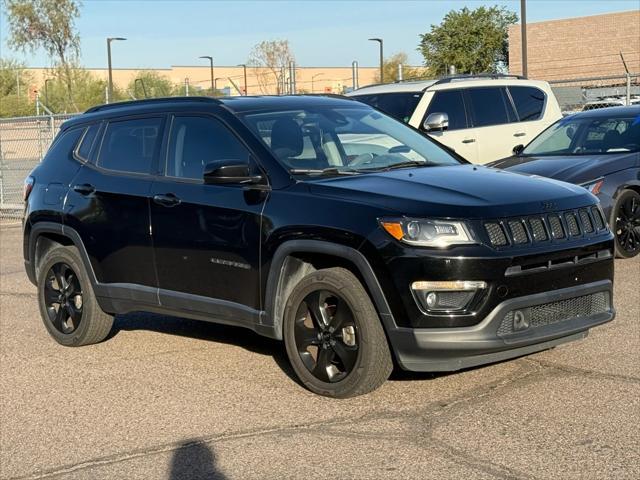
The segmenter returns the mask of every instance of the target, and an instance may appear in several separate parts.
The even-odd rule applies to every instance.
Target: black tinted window
[[[92,147],[95,141],[99,128],[99,124],[95,124],[88,127],[77,150],[77,155],[83,160],[87,161],[91,152]]]
[[[397,119],[406,123],[409,121],[422,95],[422,92],[399,92],[395,93],[376,94],[353,96],[358,100],[380,110],[389,115]]]
[[[162,119],[158,118],[146,118],[140,119],[112,122],[107,125],[100,151],[99,165],[104,168],[117,171],[141,173],[148,173],[157,147]]]
[[[43,161],[47,161],[51,158],[71,158],[76,145],[79,140],[81,135],[85,130],[81,128],[77,128],[75,129],[66,131],[58,136],[47,153]]]
[[[202,179],[204,168],[208,163],[223,159],[249,162],[249,153],[233,133],[219,121],[211,118],[201,117],[175,117],[171,130],[171,134],[167,164],[167,176],[195,179]]]
[[[448,130],[462,129],[467,127],[467,122],[462,92],[458,90],[451,90],[447,91],[440,91],[436,92],[428,107],[427,116],[432,113],[446,113],[449,119]]]
[[[518,116],[520,121],[526,121],[539,119],[542,115],[545,97],[544,93],[539,89],[531,87],[509,87],[509,91],[514,102]]]
[[[466,90],[469,104],[472,121],[474,127],[479,127],[503,124],[513,121],[513,115],[508,111],[512,108],[507,103],[506,93],[503,88],[497,87],[491,87],[487,88],[474,88]]]

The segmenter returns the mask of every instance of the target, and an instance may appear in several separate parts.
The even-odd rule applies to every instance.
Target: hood
[[[386,172],[328,178],[308,181],[309,187],[313,194],[379,206],[402,215],[467,218],[491,218],[533,214],[581,207],[597,203],[597,199],[581,187],[546,178],[535,178],[507,171],[472,165],[459,165],[392,170]]]
[[[635,152],[621,152],[598,155],[562,156],[514,156],[493,162],[489,166],[525,174],[542,176],[573,183],[579,184],[637,165],[639,154]]]

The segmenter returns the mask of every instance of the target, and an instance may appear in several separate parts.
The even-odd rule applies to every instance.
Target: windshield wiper
[[[374,172],[387,171],[399,168],[431,166],[436,165],[433,163],[425,161],[410,160],[388,165],[369,168],[363,169],[359,169],[356,171],[365,172],[363,171]]]
[[[353,170],[342,170],[336,167],[329,167],[322,169],[291,169],[288,171],[292,174],[304,174],[327,175],[337,174],[352,175],[358,173],[357,171]]]

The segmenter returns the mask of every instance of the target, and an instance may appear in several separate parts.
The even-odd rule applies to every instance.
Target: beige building
[[[347,67],[296,67],[296,90],[300,93],[343,93],[345,88],[351,88],[353,84],[351,65]],[[175,84],[188,84],[190,89],[208,89],[211,85],[210,67],[205,64],[196,66],[172,66],[168,68],[152,70],[165,77]],[[244,79],[244,71],[242,66],[214,66],[214,79],[216,88],[231,95],[238,95],[245,90]],[[273,74],[266,69],[247,67],[247,91],[249,95],[272,94],[278,93],[277,83]],[[112,72],[114,85],[124,90],[138,76],[140,69],[122,69],[114,68]],[[379,71],[378,67],[359,67],[358,72],[359,85],[364,86],[375,82],[375,78]],[[48,69],[40,68],[29,68],[35,82],[34,89],[42,89],[45,81],[51,74]],[[107,69],[86,69],[99,78],[106,79],[108,75]]]
[[[527,23],[527,36],[528,76],[533,79],[558,80],[600,76],[624,75],[625,71],[619,52],[622,52],[631,73],[640,73],[640,10],[581,17],[532,23]],[[522,73],[521,36],[520,25],[512,25],[509,29],[509,73],[518,74]],[[580,1],[575,1],[577,14],[580,9]]]

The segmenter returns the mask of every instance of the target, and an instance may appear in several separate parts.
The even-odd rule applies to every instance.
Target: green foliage
[[[55,113],[70,113],[79,111],[83,111],[92,106],[104,103],[105,99],[105,91],[107,82],[97,78],[89,72],[83,69],[75,69],[70,72],[71,84],[71,89],[73,94],[74,102],[72,103],[69,99],[65,74],[58,70],[53,70],[52,75],[46,83],[46,89],[44,85],[40,88],[40,100],[50,110]]]
[[[444,18],[440,25],[431,25],[431,32],[420,35],[421,41],[418,49],[423,55],[425,65],[438,74],[446,74],[450,65],[454,65],[459,73],[500,72],[508,63],[508,26],[517,22],[518,18],[517,14],[503,7],[494,6],[488,8],[483,6],[473,10],[464,7],[459,11],[450,11]]]
[[[36,111],[34,102],[30,101],[28,96],[24,94],[18,96],[15,92],[8,95],[4,95],[0,97],[0,117],[14,117],[35,115]]]
[[[177,87],[166,77],[156,72],[143,70],[138,72],[135,79],[130,82],[127,87],[127,92],[131,94],[138,99],[163,97],[172,96]]]
[[[8,43],[9,47],[26,52],[33,52],[39,48],[43,49],[54,62],[54,66],[60,69],[63,74],[70,103],[74,103],[72,92],[72,70],[79,56],[80,50],[80,39],[76,32],[74,23],[79,14],[80,3],[75,0],[4,0],[9,30],[9,36]]]
[[[398,80],[398,67],[401,63],[403,66],[403,80],[413,80],[428,77],[428,69],[419,69],[413,68],[408,65],[408,55],[403,52],[398,52],[385,59],[383,63],[384,79],[385,83],[391,83]],[[380,82],[380,76],[378,72],[375,76],[374,80],[375,84]]]
[[[29,86],[33,80],[31,75],[25,69],[24,65],[13,60],[0,58],[0,98],[10,95],[18,95],[18,93],[23,96],[27,95]],[[18,92],[18,88],[20,88],[20,92]]]

